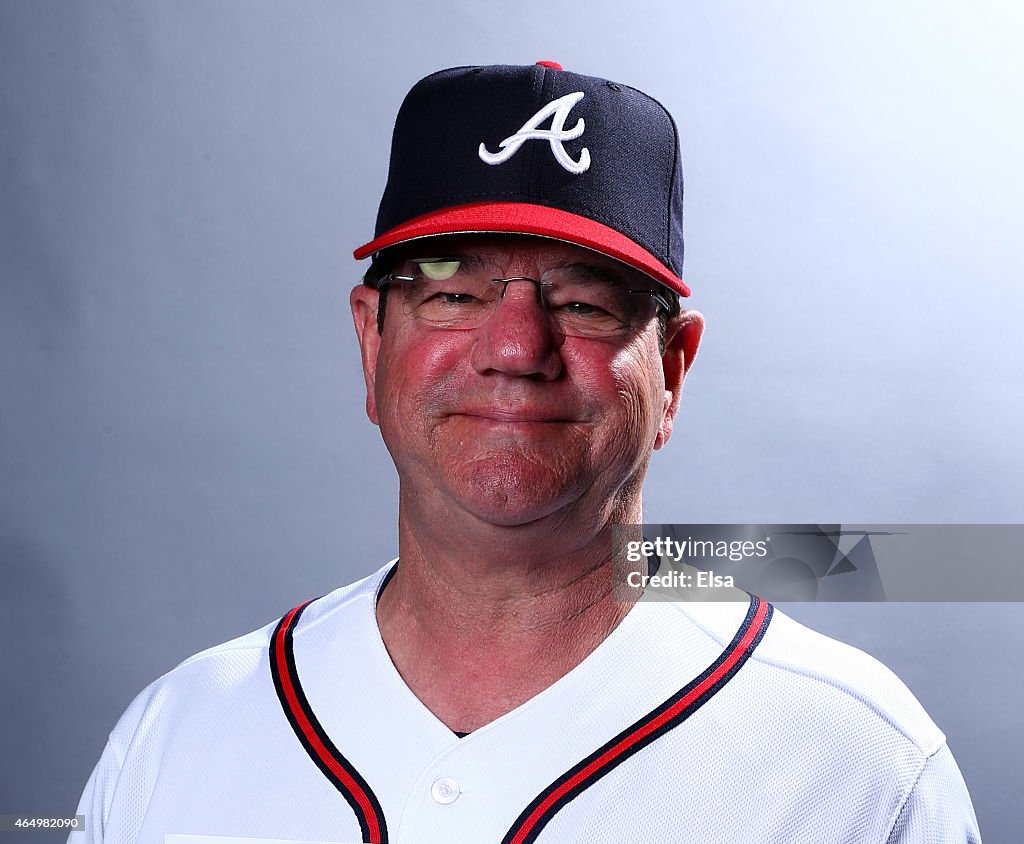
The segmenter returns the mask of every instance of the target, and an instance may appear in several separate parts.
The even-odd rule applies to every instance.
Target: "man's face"
[[[541,303],[535,284],[520,281],[507,284],[504,297],[483,324],[470,330],[441,328],[407,315],[397,284],[389,293],[383,333],[376,332],[376,292],[362,286],[352,292],[353,310],[362,347],[369,419],[378,424],[400,474],[404,504],[408,497],[440,516],[468,513],[491,524],[518,525],[583,509],[600,522],[639,514],[623,512],[636,499],[651,451],[668,440],[685,369],[696,350],[702,322],[694,313],[670,320],[664,355],[659,348],[656,319],[607,337],[565,336]],[[436,259],[470,261],[494,278],[525,277],[537,279],[565,266],[583,266],[628,288],[657,288],[647,277],[605,256],[557,241],[521,236],[479,236],[432,238],[396,249],[395,260]]]

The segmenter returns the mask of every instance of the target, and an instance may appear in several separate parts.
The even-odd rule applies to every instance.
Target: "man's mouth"
[[[459,415],[502,423],[562,423],[574,421],[564,415],[551,412],[520,409],[510,409],[489,407],[460,410],[456,415]]]

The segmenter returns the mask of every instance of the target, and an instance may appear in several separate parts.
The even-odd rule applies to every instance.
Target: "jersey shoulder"
[[[849,698],[917,747],[923,756],[931,756],[945,743],[945,737],[913,694],[897,675],[876,658],[857,648],[810,629],[776,608],[771,626],[756,654],[758,661],[777,670],[807,678],[817,686],[818,692],[825,700],[838,696]]]
[[[792,833],[788,840],[834,840],[820,831],[830,824],[853,823],[857,834],[842,839],[884,841],[888,844],[922,844],[936,841],[978,844],[977,822],[965,784],[941,732],[906,685],[881,662],[861,650],[814,631],[773,607],[767,627],[745,661],[709,705],[714,711],[695,721],[692,729],[705,726],[704,744],[736,748],[757,745],[756,761],[745,764],[743,777],[751,782],[771,782],[778,807],[789,801],[799,807],[790,820],[793,829],[806,829],[806,835]],[[726,653],[754,604],[704,602],[677,605],[676,610]],[[729,768],[744,755],[734,751],[725,762]],[[741,793],[745,787],[739,782],[732,793]]]
[[[764,689],[771,688],[776,703],[795,713],[813,710],[817,713],[842,712],[848,717],[855,714],[859,722],[903,738],[926,758],[943,747],[945,737],[907,686],[885,664],[863,651],[807,627],[773,606],[771,620],[763,638],[750,657]],[[691,621],[724,646],[736,631],[737,604],[707,603],[702,605],[684,605],[683,611]]]
[[[280,618],[256,630],[204,650],[186,659],[143,689],[128,706],[110,735],[110,747],[122,757],[141,731],[153,726],[155,720],[177,722],[203,710],[195,705],[198,699],[209,705],[244,695],[254,687],[265,688],[269,670],[269,648]],[[352,584],[341,587],[313,601],[304,609],[302,633],[329,621],[344,625],[346,618],[345,610],[362,599],[375,594],[390,565]]]

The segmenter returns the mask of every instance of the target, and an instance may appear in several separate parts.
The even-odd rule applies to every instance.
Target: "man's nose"
[[[517,278],[505,282],[503,297],[497,302],[495,310],[484,324],[477,329],[472,355],[472,363],[478,372],[498,371],[513,376],[538,378],[542,380],[553,380],[561,374],[563,365],[560,352],[564,337],[544,307],[538,282]]]

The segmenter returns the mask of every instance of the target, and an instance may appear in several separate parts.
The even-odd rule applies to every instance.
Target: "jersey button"
[[[452,803],[460,796],[460,790],[458,782],[454,779],[449,777],[444,777],[437,780],[431,785],[431,795],[436,802],[443,805],[447,805]]]

